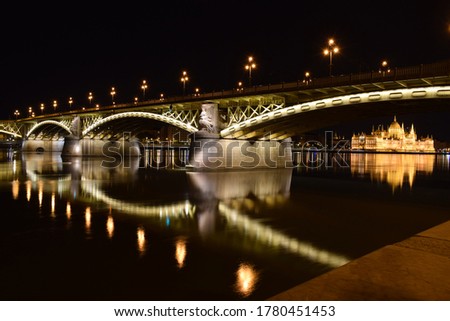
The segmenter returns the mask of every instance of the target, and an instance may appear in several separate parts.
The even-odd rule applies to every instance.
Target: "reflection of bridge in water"
[[[90,205],[94,202],[100,202],[106,205],[118,215],[123,214],[143,217],[169,223],[170,228],[192,229],[195,225],[202,238],[214,242],[227,237],[217,228],[221,223],[233,227],[234,234],[239,235],[239,244],[229,244],[229,246],[238,246],[249,251],[260,251],[262,245],[278,249],[320,264],[335,267],[345,264],[349,259],[341,255],[328,251],[284,233],[264,222],[247,214],[246,210],[261,206],[276,206],[285,202],[289,196],[290,185],[292,170],[288,169],[280,170],[276,169],[255,171],[205,172],[188,172],[187,176],[190,183],[189,199],[161,204],[149,205],[149,200],[139,201],[122,200],[113,196],[104,189],[110,181],[126,181],[137,172],[139,161],[133,162],[128,169],[122,167],[112,170],[98,166],[99,160],[89,163],[82,162],[64,163],[54,158],[50,161],[36,155],[25,160],[23,165],[27,176],[25,184],[28,196],[32,189],[37,189],[42,201],[42,193],[66,195],[68,199],[67,211],[71,211],[69,201],[77,200],[89,204],[85,215],[88,223],[92,217]],[[111,216],[107,222],[106,230],[115,225]],[[59,201],[52,196],[52,203]],[[14,188],[19,189],[20,183]]]

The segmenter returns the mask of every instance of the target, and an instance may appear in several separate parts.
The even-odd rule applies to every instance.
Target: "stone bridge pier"
[[[195,169],[213,170],[216,169],[235,169],[240,168],[244,169],[259,168],[291,168],[293,163],[292,158],[291,138],[281,141],[233,139],[225,139],[220,137],[220,131],[226,127],[226,117],[221,115],[217,103],[203,103],[199,123],[199,130],[191,135],[189,166]]]

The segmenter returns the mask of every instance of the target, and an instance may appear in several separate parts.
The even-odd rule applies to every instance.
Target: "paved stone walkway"
[[[398,301],[409,300],[450,300],[450,220],[442,224],[427,230],[395,244],[386,246],[313,279],[272,297],[267,300],[312,300],[317,301],[336,300],[394,300]]]

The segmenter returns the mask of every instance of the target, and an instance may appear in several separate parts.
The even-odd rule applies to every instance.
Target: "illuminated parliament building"
[[[351,145],[351,150],[364,150],[388,152],[394,151],[395,152],[433,152],[435,151],[433,139],[429,137],[418,139],[413,124],[410,131],[406,132],[404,128],[404,124],[400,125],[397,121],[394,115],[394,119],[386,131],[383,126],[379,126],[376,130],[373,128],[370,134],[361,133],[357,135],[353,134]]]

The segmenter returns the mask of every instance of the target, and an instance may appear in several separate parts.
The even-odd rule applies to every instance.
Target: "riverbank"
[[[383,247],[349,263],[270,298],[268,300],[324,301],[329,300],[339,301],[376,300],[450,300],[450,220],[444,223],[424,231],[400,242]]]

